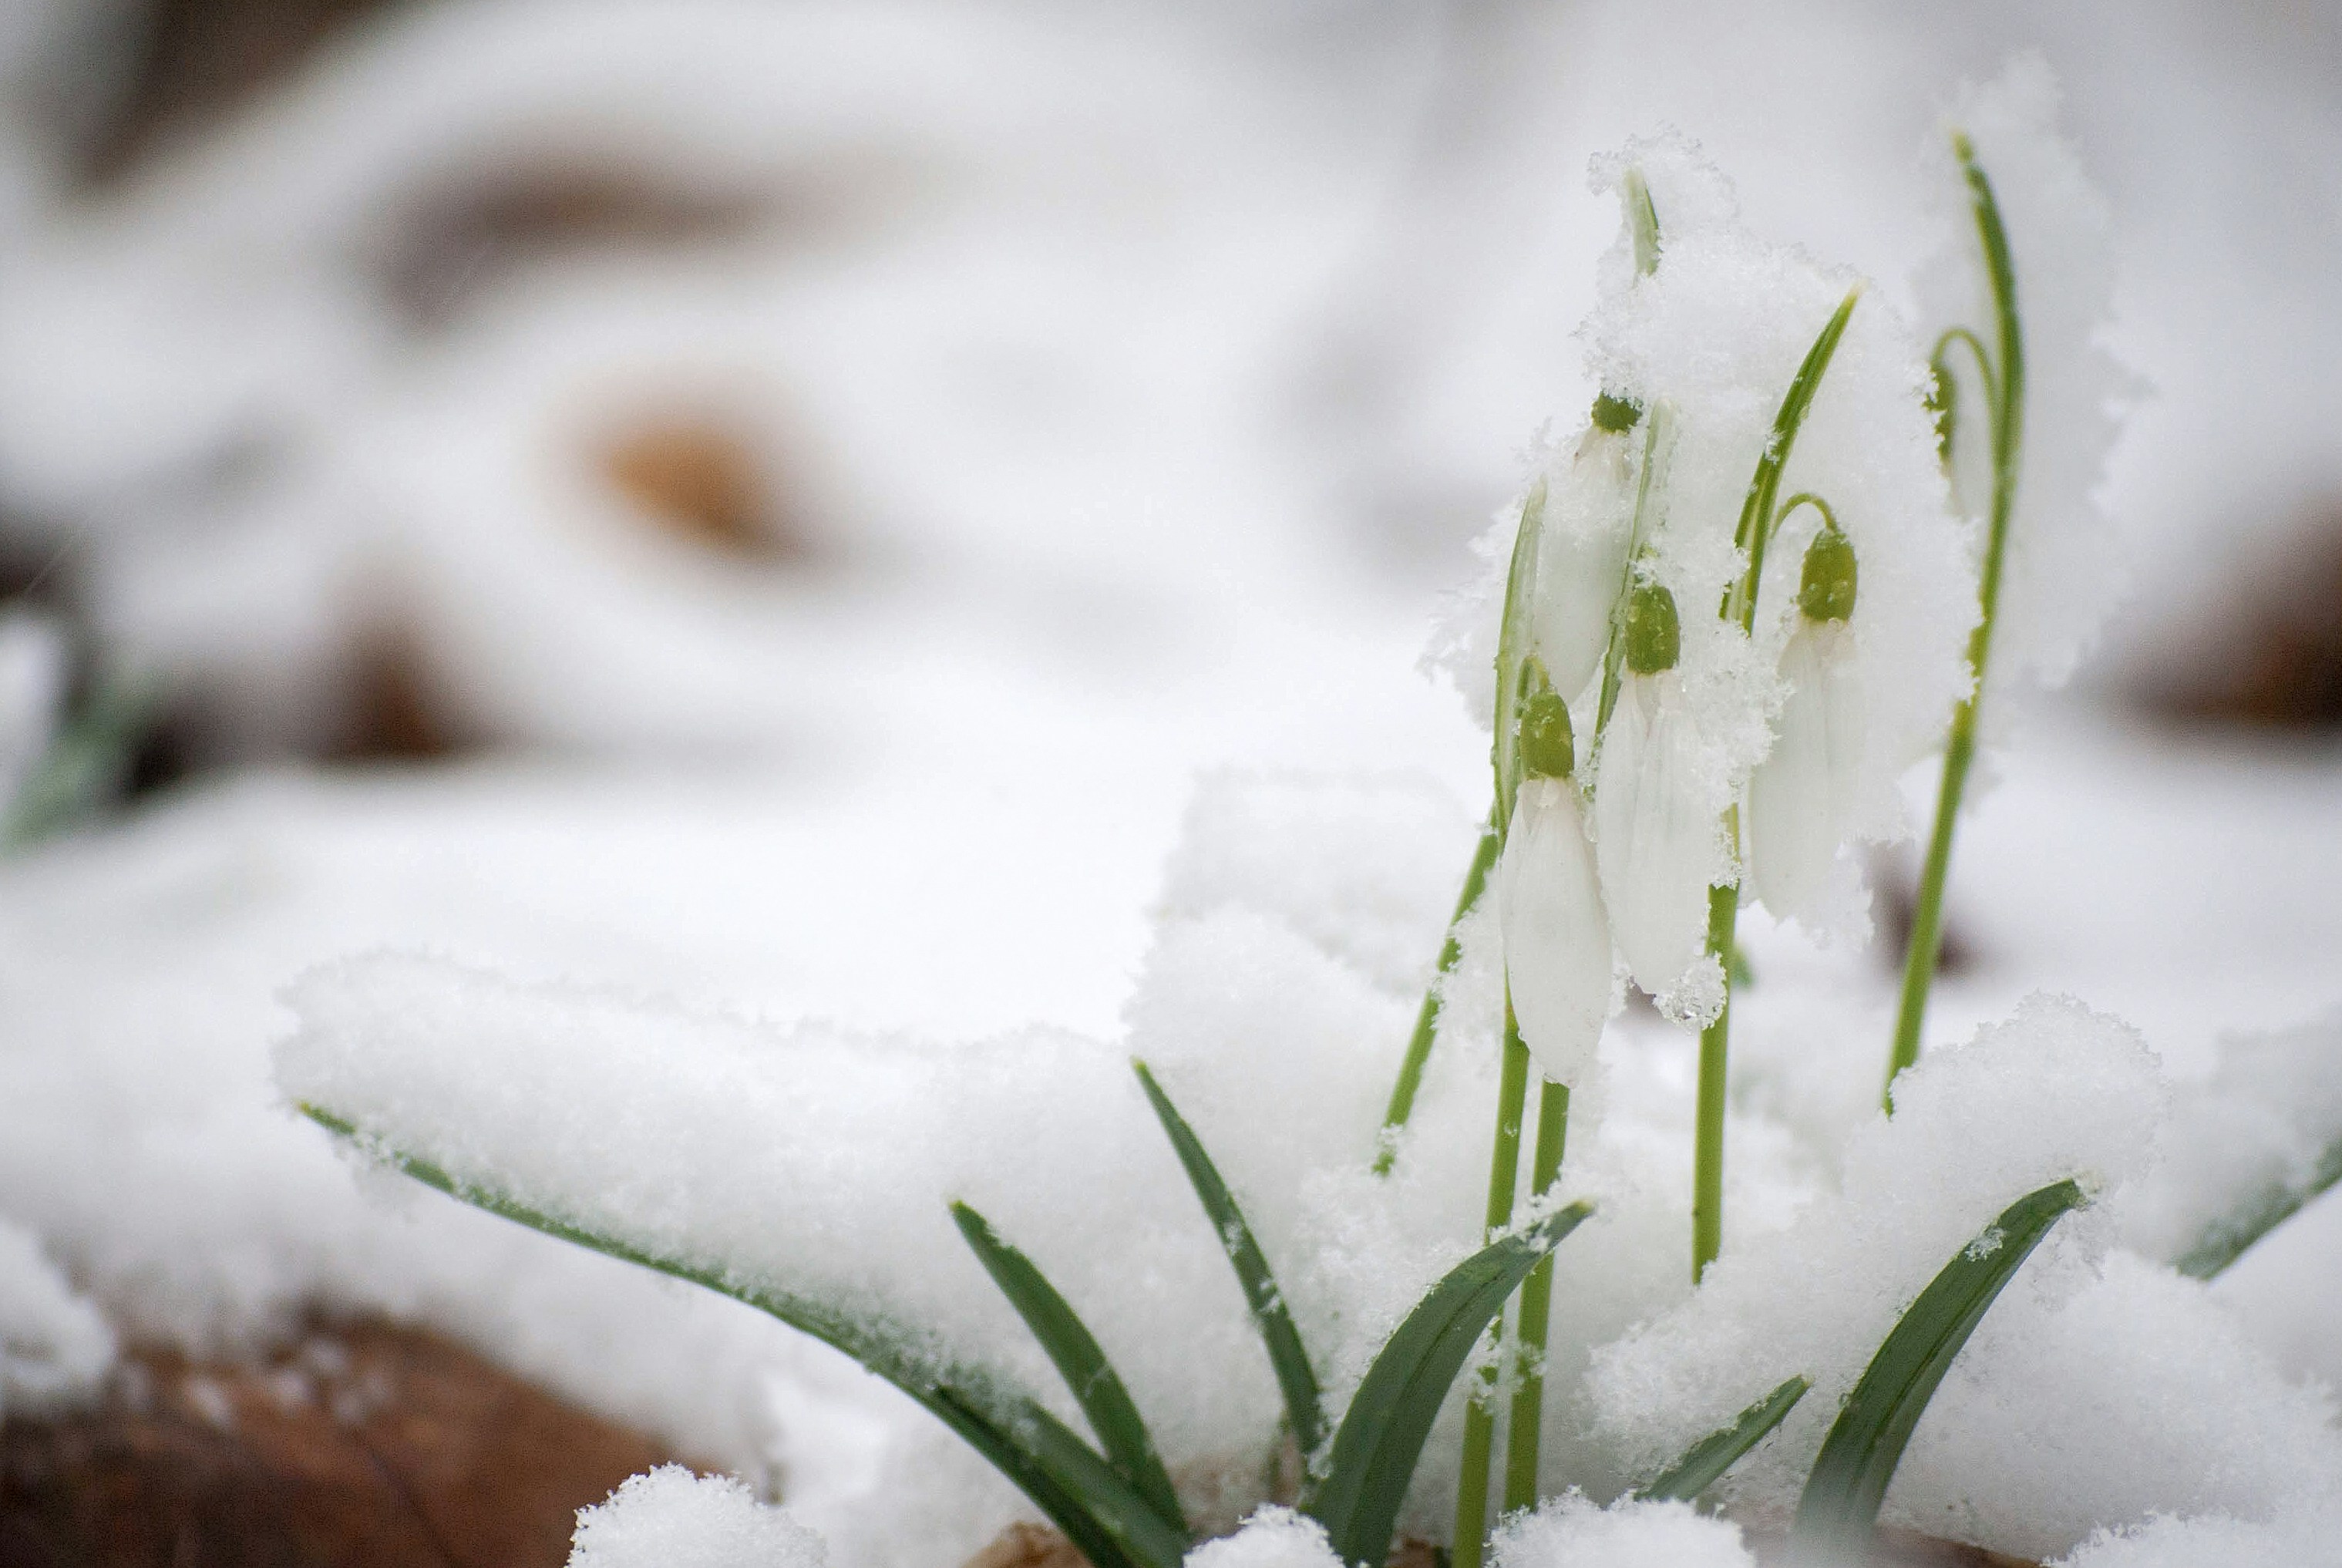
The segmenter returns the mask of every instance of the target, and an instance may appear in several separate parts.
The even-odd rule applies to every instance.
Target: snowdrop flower
[[[1498,912],[1508,994],[1521,1035],[1547,1080],[1570,1085],[1582,1079],[1610,1008],[1613,966],[1611,936],[1574,775],[1574,740],[1567,705],[1536,671],[1539,690],[1525,704],[1518,744],[1523,777],[1497,873]]]
[[[1594,804],[1598,882],[1617,947],[1636,984],[1662,1001],[1662,1008],[1697,1023],[1699,1008],[1671,1005],[1701,954],[1717,818],[1696,785],[1697,732],[1676,668],[1680,655],[1680,625],[1673,594],[1662,584],[1645,583],[1630,596],[1625,631],[1627,674],[1610,723],[1603,734]]]
[[[1642,410],[1632,403],[1606,394],[1596,399],[1590,422],[1567,462],[1548,473],[1546,520],[1538,553],[1533,624],[1535,644],[1554,688],[1566,701],[1581,692],[1601,666],[1609,642],[1613,605],[1627,567],[1636,475],[1634,454]]]
[[[1796,622],[1777,667],[1787,691],[1772,750],[1750,779],[1748,827],[1751,869],[1758,896],[1777,915],[1806,914],[1821,904],[1838,845],[1848,836],[1858,807],[1864,746],[1864,691],[1848,623],[1856,603],[1857,561],[1853,546],[1825,509],[1825,525],[1805,552]]]

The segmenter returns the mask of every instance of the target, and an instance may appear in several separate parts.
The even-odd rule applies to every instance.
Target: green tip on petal
[[[1548,688],[1531,697],[1524,708],[1519,726],[1519,754],[1526,777],[1567,779],[1575,773],[1574,732],[1566,703]]]
[[[1612,434],[1623,434],[1632,429],[1643,417],[1643,406],[1638,401],[1615,396],[1606,392],[1598,394],[1592,406],[1591,416],[1595,427]]]
[[[1857,599],[1857,564],[1854,549],[1843,532],[1834,527],[1822,530],[1808,546],[1804,558],[1798,600],[1799,609],[1807,619],[1817,622],[1843,622],[1851,616]]]
[[[1626,620],[1626,651],[1628,668],[1637,674],[1655,674],[1674,668],[1680,657],[1680,624],[1674,595],[1666,586],[1656,584],[1645,584],[1636,587],[1629,598]]]

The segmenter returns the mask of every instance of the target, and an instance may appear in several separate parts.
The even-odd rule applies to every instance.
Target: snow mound
[[[779,1508],[759,1503],[745,1484],[728,1476],[698,1476],[682,1465],[668,1464],[626,1480],[604,1503],[579,1510],[568,1568],[826,1568],[827,1553],[821,1538]]]

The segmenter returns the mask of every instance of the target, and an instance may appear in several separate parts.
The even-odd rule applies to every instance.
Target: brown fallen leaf
[[[445,1340],[419,1330],[364,1321],[318,1328],[300,1343],[257,1364],[197,1363],[166,1351],[133,1353],[107,1399],[95,1409],[52,1420],[13,1418],[0,1423],[0,1568],[557,1568],[565,1562],[575,1509],[603,1501],[625,1478],[673,1457],[646,1436],[569,1405]]]

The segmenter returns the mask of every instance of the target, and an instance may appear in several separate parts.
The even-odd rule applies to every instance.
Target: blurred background
[[[1665,123],[1699,138],[1738,181],[1753,225],[1872,272],[1891,294],[1927,243],[1915,154],[1953,85],[2038,45],[2068,82],[2072,125],[2120,215],[2127,265],[2118,342],[2151,385],[2107,491],[2133,541],[2137,595],[2095,672],[2107,699],[2167,717],[2315,726],[2342,710],[2342,637],[2330,625],[2342,494],[2335,355],[2342,344],[2342,10],[2324,5],[1725,6],[1406,0],[1181,6],[829,5],[794,0],[12,0],[0,42],[0,544],[10,587],[69,625],[78,681],[116,668],[151,688],[140,786],[269,758],[421,759],[517,748],[606,758],[761,754],[818,769],[1023,754],[1096,724],[1305,727],[1296,753],[1339,748],[1306,718],[1344,700],[1310,690],[1390,627],[1402,649],[1515,475],[1526,438],[1585,392],[1569,336],[1614,221],[1583,188],[1587,156]]]
[[[1617,219],[1585,189],[1588,157],[1672,124],[1726,169],[1756,232],[1861,267],[1892,302],[1934,242],[1917,160],[1956,85],[2037,47],[2067,83],[2069,128],[2115,208],[2123,267],[2114,344],[2147,385],[2106,481],[2131,592],[2074,691],[2027,715],[1962,837],[1932,1036],[1950,1039],[2045,985],[2131,1018],[2184,1078],[2224,1030],[2293,1024],[2342,1000],[2342,5],[2138,0],[1933,5],[1696,0],[0,0],[0,784],[15,792],[0,877],[0,1205],[131,1344],[282,1348],[316,1310],[417,1322],[683,1452],[854,1496],[856,1385],[789,1338],[432,1209],[412,1222],[371,1207],[267,1080],[281,987],[308,965],[389,944],[746,1012],[966,1039],[1036,1020],[1113,1038],[1193,782],[1213,767],[1416,773],[1449,791],[1461,825],[1484,804],[1486,738],[1416,667],[1431,618],[1545,420],[1569,421],[1590,396],[1572,338]],[[1793,1054],[1801,987],[1885,1032],[1908,859],[1881,855],[1871,951],[1819,950],[1751,916],[1750,1048]],[[2342,1381],[2321,1310],[2342,1230],[2331,1195],[2221,1283],[2287,1364]],[[926,1476],[940,1460],[906,1436],[871,1469]]]
[[[1963,5],[1378,0],[1144,5],[825,4],[791,0],[11,0],[0,40],[0,576],[46,630],[18,625],[8,692],[25,735],[59,687],[75,721],[68,776],[37,781],[30,830],[117,795],[165,799],[287,764],[465,777],[517,764],[583,778],[732,779],[824,846],[823,877],[915,900],[953,844],[1056,836],[1075,930],[1030,944],[1070,957],[1018,999],[1100,974],[1068,1021],[1109,1027],[1154,876],[1196,769],[1220,765],[1419,768],[1475,796],[1480,750],[1449,699],[1410,673],[1426,622],[1544,420],[1587,397],[1570,335],[1616,220],[1584,188],[1588,156],[1666,124],[1693,135],[1737,180],[1753,226],[1871,272],[1890,299],[1933,241],[1915,161],[1954,85],[2037,46],[2066,78],[2072,128],[2117,211],[2125,267],[2116,341],[2148,386],[2107,482],[2133,593],[2085,678],[2081,720],[2120,737],[2077,773],[2205,755],[2291,777],[2342,719],[2342,8],[2180,3]],[[2292,824],[2267,854],[2297,875],[2328,869]]]

